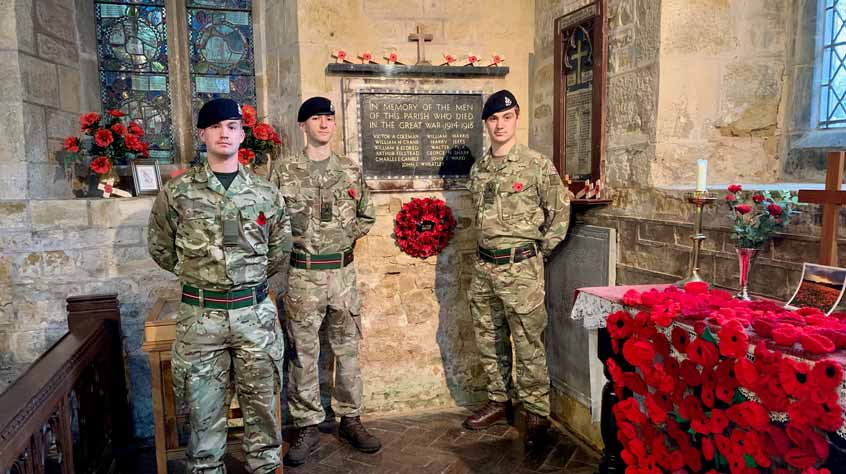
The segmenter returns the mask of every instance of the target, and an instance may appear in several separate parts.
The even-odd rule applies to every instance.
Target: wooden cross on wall
[[[823,208],[822,226],[818,264],[836,266],[838,262],[837,229],[841,205],[846,205],[846,191],[841,190],[844,174],[844,163],[846,163],[846,151],[833,151],[828,153],[825,190],[800,190],[798,196],[800,202],[822,204]]]
[[[422,25],[417,25],[416,32],[409,35],[409,41],[417,41],[417,51],[418,55],[417,63],[415,63],[419,65],[424,64],[432,64],[425,57],[425,41],[433,41],[433,34],[424,34]]]

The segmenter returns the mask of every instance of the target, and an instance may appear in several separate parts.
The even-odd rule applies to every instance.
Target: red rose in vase
[[[74,153],[80,152],[79,141],[77,137],[70,136],[65,139],[63,144],[63,148],[67,151]]]
[[[257,139],[262,140],[270,140],[274,132],[272,127],[266,123],[258,123],[253,130],[253,134]]]
[[[91,128],[98,123],[100,119],[100,115],[94,112],[90,112],[82,115],[79,120],[80,127],[83,131]]]
[[[255,153],[250,150],[244,148],[240,148],[238,152],[238,160],[240,164],[247,165],[252,163],[255,158]]]
[[[243,124],[246,127],[255,127],[257,120],[257,111],[253,106],[249,105],[245,105],[241,108]]]
[[[102,148],[106,148],[115,140],[110,130],[104,129],[100,129],[95,132],[94,140],[96,145]]]
[[[110,129],[114,134],[119,135],[125,135],[127,131],[127,128],[121,123],[114,123],[110,128]]]
[[[133,134],[139,136],[143,136],[145,132],[144,131],[142,127],[135,122],[130,122],[128,125],[128,131]]]

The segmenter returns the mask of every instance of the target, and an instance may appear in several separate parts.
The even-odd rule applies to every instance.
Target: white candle
[[[697,168],[696,191],[705,191],[706,189],[707,162],[708,160],[700,159],[697,162]]]

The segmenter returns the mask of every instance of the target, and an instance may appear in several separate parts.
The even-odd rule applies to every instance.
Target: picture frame
[[[162,186],[161,173],[158,161],[151,159],[137,159],[131,161],[132,174],[135,192],[135,196],[146,195],[154,195],[158,194]]]
[[[846,286],[846,268],[834,267],[810,263],[804,263],[800,282],[795,292],[784,307],[792,310],[802,307],[812,307],[820,309],[827,315],[836,309],[842,300]]]

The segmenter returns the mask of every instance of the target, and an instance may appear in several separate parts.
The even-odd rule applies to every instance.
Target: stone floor
[[[586,448],[569,436],[556,432],[552,433],[551,442],[544,448],[528,452],[524,449],[518,430],[522,421],[518,418],[517,427],[498,425],[482,432],[463,430],[460,423],[469,412],[461,409],[420,412],[395,416],[364,417],[363,421],[370,431],[381,439],[384,448],[379,452],[371,455],[358,452],[337,438],[336,433],[321,435],[321,445],[303,466],[283,468],[286,474],[356,474],[360,473],[409,474],[470,474],[527,474],[538,473],[593,474],[597,470],[598,454]],[[141,452],[140,458],[131,463],[135,474],[150,474],[155,472],[155,460],[151,449]],[[244,472],[240,461],[243,457],[241,452],[226,456],[228,473],[239,474]],[[169,461],[168,471],[172,473],[184,473],[184,461]]]

